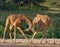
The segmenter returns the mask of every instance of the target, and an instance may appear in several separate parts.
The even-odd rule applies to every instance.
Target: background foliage
[[[46,14],[52,19],[53,23],[53,30],[55,38],[60,38],[60,0],[0,0],[0,38],[2,38],[4,30],[5,24],[5,23],[7,16],[11,15],[9,14],[13,14],[17,13],[15,14],[23,13],[27,15],[32,21],[37,13],[44,14]],[[52,37],[51,33],[50,28],[47,28],[46,32],[47,31],[46,37],[48,38],[51,38]],[[30,30],[29,32],[25,32],[25,35],[29,38],[31,38],[33,34]],[[41,32],[37,33],[36,38],[41,38],[43,35],[43,31],[39,31]],[[17,35],[16,33],[17,37],[18,38],[24,38],[18,30],[17,31]],[[24,22],[23,22],[22,27],[22,29],[25,29],[29,26]],[[6,38],[9,38],[9,31],[8,29],[6,36]],[[12,36],[13,38],[13,33],[14,33],[12,29]],[[36,29],[36,28],[35,27],[35,29]]]

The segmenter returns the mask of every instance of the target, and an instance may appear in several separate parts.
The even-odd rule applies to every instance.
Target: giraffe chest
[[[16,26],[20,26],[21,24],[21,20],[19,23],[18,20]]]
[[[22,21],[19,19],[17,19],[15,23],[16,23],[16,26],[20,26]]]

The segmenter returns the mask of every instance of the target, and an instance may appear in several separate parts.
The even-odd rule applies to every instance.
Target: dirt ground
[[[60,47],[60,39],[52,39],[47,39],[47,42],[49,43],[45,43],[46,41],[46,39],[43,40],[41,44],[39,42],[42,40],[40,39],[35,39],[31,42],[33,42],[31,45],[30,40],[31,39],[16,39],[16,44],[13,44],[11,40],[9,39],[5,39],[4,43],[2,43],[2,39],[0,39],[0,47]],[[55,44],[56,43],[54,46],[54,40],[55,40]],[[14,39],[13,38],[13,40],[14,40]]]

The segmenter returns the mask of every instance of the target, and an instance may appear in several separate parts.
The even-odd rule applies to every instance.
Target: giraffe
[[[27,39],[27,38],[24,33],[22,29],[21,30],[21,25],[22,21],[24,21],[30,26],[26,29],[25,30],[25,31],[29,31],[31,29],[32,25],[32,23],[30,19],[24,14],[12,14],[8,16],[6,20],[6,25],[5,26],[3,38],[2,42],[4,42],[6,32],[8,27],[9,27],[10,32],[9,33],[10,38],[14,44],[15,42],[16,44],[16,28],[21,32],[23,36]],[[12,39],[11,32],[13,26],[14,28],[14,42]]]
[[[32,39],[30,40],[32,44],[32,41],[37,33],[41,30],[43,29],[44,33],[44,36],[43,34],[42,39],[40,43],[41,43],[44,37],[46,38],[46,30],[48,26],[50,27],[52,34],[52,38],[54,38],[53,27],[53,23],[51,19],[48,15],[45,15],[37,14],[35,18],[34,18],[32,22],[33,26],[31,30],[33,31],[34,33]],[[38,24],[38,28],[36,32],[34,32],[34,28],[35,23],[36,24]],[[54,39],[54,43],[55,45],[55,41]],[[47,39],[46,42],[47,44]]]

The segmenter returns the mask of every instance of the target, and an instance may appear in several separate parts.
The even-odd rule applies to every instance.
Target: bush
[[[44,33],[40,31],[40,33],[39,31],[36,35],[36,38],[42,38],[43,34]]]
[[[56,29],[55,28],[54,33],[55,38],[60,38],[60,29]]]
[[[2,25],[0,25],[0,38],[2,38],[4,29],[4,26]]]
[[[25,22],[23,22],[22,24],[22,28],[24,31],[27,27],[28,29],[28,24]]]

